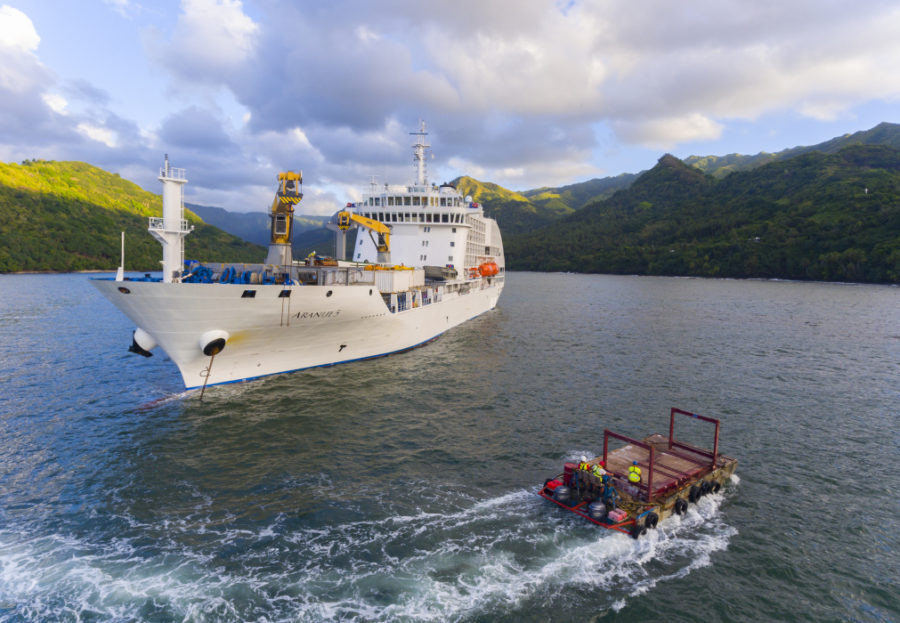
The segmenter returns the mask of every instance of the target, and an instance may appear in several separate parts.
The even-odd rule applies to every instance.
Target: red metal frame
[[[561,507],[574,513],[595,524],[607,529],[617,530],[625,534],[630,534],[629,530],[625,530],[625,526],[632,525],[635,523],[635,519],[629,518],[617,524],[608,524],[604,522],[600,522],[581,510],[584,503],[579,504],[574,507],[568,506],[556,500],[551,496],[546,494],[543,488],[538,494],[542,497],[556,504]]]
[[[692,413],[673,407],[670,413],[669,449],[671,450],[675,447],[695,453],[709,458],[711,467],[715,469],[718,458],[718,448],[720,420]],[[679,441],[675,439],[675,414],[680,414],[689,417],[714,424],[715,427],[713,449],[711,454],[708,450],[701,449]]]
[[[707,466],[715,470],[718,460],[719,420],[685,411],[677,408],[671,408],[668,447],[668,453],[700,466],[703,470],[695,470],[689,474],[695,474],[699,471],[704,471]],[[715,428],[712,452],[677,440],[675,436],[675,419],[676,413],[682,415],[714,424]],[[653,486],[653,481],[655,461],[655,450],[653,446],[642,441],[604,429],[603,458],[604,464],[608,465],[609,437],[647,450],[649,454],[647,483],[630,484],[636,486],[643,494],[644,501],[650,503],[656,498]],[[627,479],[627,474],[619,474],[612,472],[615,476]],[[668,472],[672,475],[671,471],[660,467],[664,472]]]

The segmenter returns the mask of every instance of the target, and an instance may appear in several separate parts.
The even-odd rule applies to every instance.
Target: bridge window
[[[440,207],[446,207],[446,198],[442,197],[440,199]]]
[[[443,214],[442,215],[442,222],[445,223],[449,222],[449,215],[445,213]]]
[[[403,197],[404,202],[403,203],[404,206],[411,206],[411,197],[407,196]]]

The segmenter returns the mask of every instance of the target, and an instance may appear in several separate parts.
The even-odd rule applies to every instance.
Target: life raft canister
[[[478,271],[480,275],[485,277],[489,276],[493,276],[499,273],[499,268],[495,262],[485,262],[478,267]]]

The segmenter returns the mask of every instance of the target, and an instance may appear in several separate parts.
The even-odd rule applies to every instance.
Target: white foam
[[[231,522],[205,517],[208,501],[200,500],[197,515],[168,523],[165,527],[129,523],[130,535],[99,543],[59,535],[39,536],[0,530],[0,603],[16,603],[19,617],[40,619],[69,618],[88,612],[106,619],[139,619],[148,603],[156,605],[169,617],[188,620],[216,619],[233,620],[259,619],[263,611],[267,621],[394,620],[441,621],[472,617],[486,618],[527,606],[534,598],[550,604],[569,587],[585,586],[609,601],[604,607],[618,612],[632,599],[669,580],[679,578],[712,563],[712,554],[727,547],[736,530],[726,524],[720,511],[726,492],[704,497],[682,517],[674,516],[637,541],[617,532],[605,531],[561,510],[523,488],[490,499],[474,500],[445,514],[424,510],[409,514],[289,531],[289,517],[279,516],[255,530],[234,528]],[[147,533],[167,534],[147,551]]]

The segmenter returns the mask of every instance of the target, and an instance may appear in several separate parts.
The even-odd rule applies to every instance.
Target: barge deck
[[[702,496],[718,491],[735,471],[737,460],[718,452],[720,421],[672,407],[670,414],[669,435],[652,434],[639,440],[608,430],[604,431],[603,455],[589,460],[583,457],[581,464],[566,463],[562,474],[547,480],[538,495],[600,526],[629,534],[635,539],[673,514],[682,515],[691,503],[697,503]],[[683,416],[714,425],[712,448],[701,448],[677,439],[675,432],[676,416]],[[610,441],[626,444],[611,450]],[[628,477],[635,467],[639,477]]]

